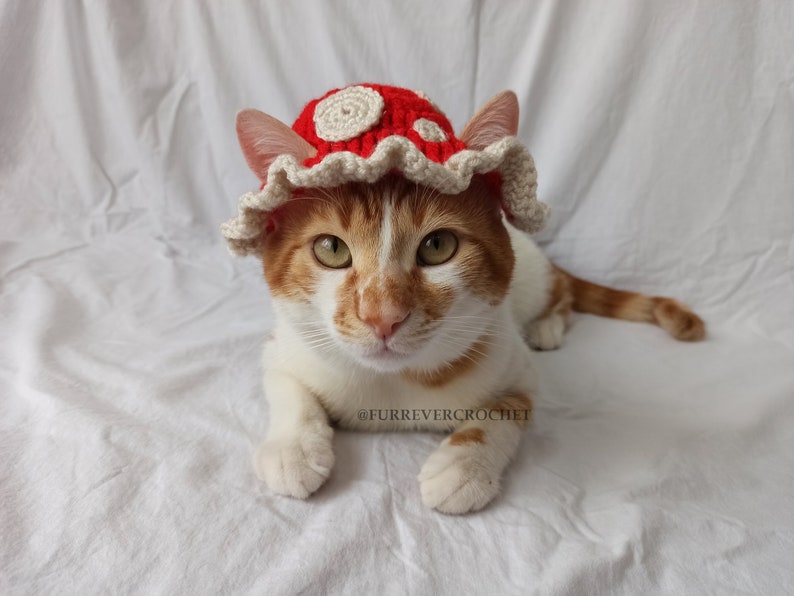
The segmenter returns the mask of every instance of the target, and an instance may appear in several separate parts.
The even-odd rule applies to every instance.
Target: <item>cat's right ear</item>
[[[285,154],[292,155],[299,163],[316,155],[316,149],[288,126],[269,115],[254,109],[245,109],[238,113],[236,119],[236,127],[239,143],[248,165],[261,182],[266,182],[268,170],[273,161],[279,156]]]

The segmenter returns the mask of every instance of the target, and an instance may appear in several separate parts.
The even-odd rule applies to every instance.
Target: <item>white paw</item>
[[[418,476],[422,498],[424,504],[441,512],[451,514],[459,514],[479,510],[489,503],[498,494],[500,469],[493,469],[480,446],[454,446],[444,443],[429,457]]]
[[[531,322],[527,327],[527,340],[532,348],[543,350],[552,350],[558,348],[562,343],[563,337],[565,330],[565,320],[559,315],[553,314],[551,315]]]
[[[334,463],[334,455],[332,445],[332,431],[328,426],[319,431],[303,432],[300,436],[263,442],[254,456],[254,466],[258,477],[264,481],[274,493],[304,499],[317,490],[329,476]]]

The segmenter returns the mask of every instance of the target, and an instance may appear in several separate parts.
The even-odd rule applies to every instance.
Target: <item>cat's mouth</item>
[[[402,332],[387,338],[375,338],[371,333],[366,337],[359,337],[342,334],[338,337],[339,345],[355,360],[364,366],[385,372],[390,371],[394,372],[416,364],[416,360],[428,342],[428,332],[418,333],[409,333],[405,330],[399,330]]]
[[[388,346],[382,346],[370,354],[367,355],[372,358],[398,358],[406,355],[393,349]]]
[[[382,344],[376,349],[366,354],[367,357],[380,360],[381,359],[392,360],[406,357],[410,354],[400,352],[385,344]]]

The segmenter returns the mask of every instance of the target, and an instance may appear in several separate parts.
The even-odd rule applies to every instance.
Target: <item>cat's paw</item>
[[[483,445],[451,445],[445,442],[431,455],[423,466],[419,476],[421,496],[425,505],[446,514],[461,514],[482,509],[498,494],[500,470],[489,464],[488,458],[483,456]]]
[[[332,430],[327,427],[321,431],[306,432],[299,437],[266,441],[259,448],[254,457],[254,466],[258,477],[264,481],[272,491],[278,494],[304,499],[317,490],[330,475],[334,462],[334,455],[332,445]]]
[[[527,325],[526,332],[527,341],[532,348],[540,350],[553,350],[558,348],[562,343],[565,330],[565,319],[561,316],[557,314],[553,314],[533,321]]]

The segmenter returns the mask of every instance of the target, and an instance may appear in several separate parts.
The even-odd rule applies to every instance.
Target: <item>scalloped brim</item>
[[[550,208],[536,198],[537,175],[533,160],[527,149],[514,137],[506,137],[480,151],[464,150],[453,155],[443,164],[431,161],[406,137],[391,136],[379,142],[375,150],[368,159],[349,152],[331,153],[313,167],[304,167],[291,155],[281,155],[269,166],[267,182],[262,190],[246,193],[240,197],[238,216],[222,224],[221,229],[231,251],[239,255],[259,255],[269,213],[288,201],[296,188],[329,188],[349,182],[361,182],[374,183],[389,172],[397,170],[408,180],[433,188],[445,194],[457,194],[468,188],[473,175],[499,171],[502,179],[502,205],[509,221],[518,228],[531,233],[543,228]]]

